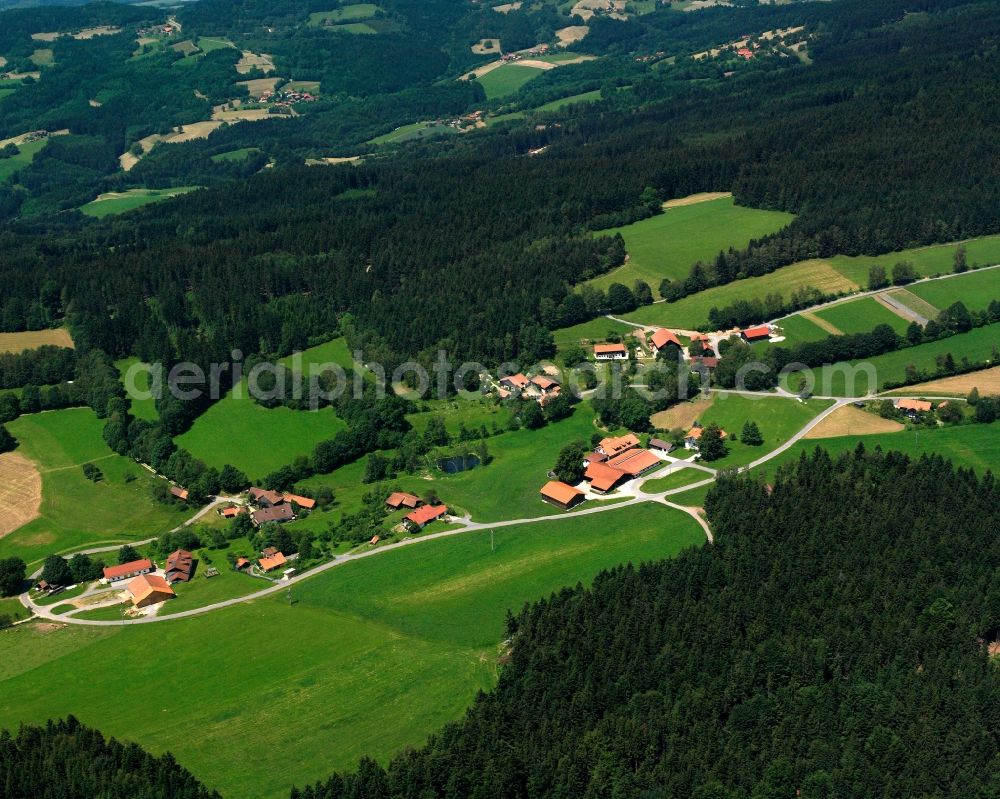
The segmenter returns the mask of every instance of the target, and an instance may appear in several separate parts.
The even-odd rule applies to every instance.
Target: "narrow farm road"
[[[59,623],[89,626],[114,626],[148,624],[193,617],[272,595],[287,590],[298,583],[342,565],[426,542],[464,534],[541,523],[557,522],[608,512],[645,502],[658,502],[692,516],[704,530],[708,541],[714,543],[712,532],[706,520],[693,508],[676,504],[668,500],[671,496],[712,484],[716,479],[716,473],[707,466],[687,463],[682,468],[696,467],[712,474],[702,481],[660,492],[647,493],[642,490],[642,482],[669,473],[671,469],[663,469],[639,482],[631,491],[631,497],[623,501],[592,506],[561,514],[481,523],[464,518],[460,527],[407,539],[370,550],[348,553],[293,577],[251,594],[160,617],[156,616],[120,621],[83,619],[53,614],[47,607],[36,605],[27,591],[19,597],[22,604],[32,610],[36,617]],[[739,470],[748,471],[776,458],[789,449],[838,408],[870,397],[855,398],[834,398],[834,403],[812,419],[784,443]],[[234,501],[227,497],[220,497],[192,517],[188,523],[195,521],[217,504]],[[88,554],[116,550],[120,545],[87,550]],[[765,392],[755,392],[763,396],[776,396]],[[136,544],[149,543],[151,539]]]

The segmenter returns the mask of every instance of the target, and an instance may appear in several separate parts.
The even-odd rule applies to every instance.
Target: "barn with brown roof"
[[[143,608],[166,601],[175,597],[175,593],[169,584],[164,578],[151,574],[145,574],[134,578],[129,582],[127,589],[131,595],[133,606],[137,608]]]
[[[114,582],[134,577],[154,571],[154,564],[149,559],[141,559],[123,564],[104,568],[103,573],[104,578],[110,582]]]
[[[402,507],[413,509],[417,507],[421,502],[420,498],[415,495],[405,492],[392,492],[386,500],[386,505],[394,509],[398,509]]]
[[[168,555],[165,566],[165,578],[170,583],[181,581],[188,582],[191,578],[194,566],[194,561],[193,554],[187,550],[178,549]]]
[[[583,500],[585,496],[583,492],[568,484],[558,481],[550,481],[544,485],[540,491],[543,500],[560,508],[565,509],[569,509]]]

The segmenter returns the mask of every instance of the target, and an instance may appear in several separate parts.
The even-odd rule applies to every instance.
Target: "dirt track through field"
[[[16,452],[0,453],[0,538],[10,533],[38,517],[41,503],[41,476],[33,462]]]
[[[843,335],[844,332],[831,323],[810,312],[803,312],[801,316],[832,335]]]
[[[684,197],[672,199],[663,203],[662,208],[667,209],[681,207],[707,202],[732,196],[732,192],[701,192]]]
[[[849,405],[845,405],[835,411],[817,425],[804,436],[805,439],[828,438],[851,435],[863,435],[898,432],[905,429],[904,425],[894,420],[886,419],[874,414]]]

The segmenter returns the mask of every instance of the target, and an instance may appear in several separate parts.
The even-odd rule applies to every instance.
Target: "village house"
[[[250,567],[251,561],[244,557],[239,557],[234,564],[235,569],[239,571],[243,571]]]
[[[248,492],[249,499],[260,508],[265,508],[274,506],[283,503],[284,498],[281,493],[274,491],[256,487],[251,487]]]
[[[550,481],[544,485],[540,491],[543,500],[562,509],[567,510],[577,504],[584,499],[585,494],[574,487],[559,481]]]
[[[584,475],[585,479],[589,481],[591,490],[597,493],[604,494],[613,489],[626,478],[625,473],[618,469],[613,468],[604,463],[591,463],[586,467]]]
[[[927,413],[931,411],[933,407],[931,402],[927,401],[908,399],[901,399],[896,402],[896,407],[899,411],[903,412],[911,419],[915,418],[922,413]]]
[[[284,501],[288,503],[293,503],[303,509],[307,510],[311,510],[315,507],[316,503],[314,499],[300,495],[285,493],[283,496]]]
[[[529,379],[522,373],[504,377],[500,379],[500,386],[508,391],[512,393],[516,391],[524,391],[529,387],[530,383]]]
[[[418,508],[405,516],[404,520],[411,529],[418,531],[422,529],[428,524],[445,516],[448,512],[448,508],[443,505],[434,506],[426,505]]]
[[[164,578],[151,574],[143,574],[131,580],[126,588],[131,595],[133,606],[137,608],[143,608],[160,603],[175,597],[175,592]]]
[[[538,375],[530,379],[531,383],[541,392],[543,396],[551,393],[558,394],[560,390],[560,384],[556,381],[544,375]]]
[[[660,351],[670,347],[680,350],[682,346],[678,337],[671,331],[664,328],[660,328],[653,333],[649,340],[649,347],[653,355],[658,355]]]
[[[233,506],[222,509],[219,514],[224,518],[234,518],[242,513],[246,512],[246,509],[242,507]]]
[[[194,562],[192,553],[185,550],[179,549],[169,554],[166,561],[164,572],[167,582],[171,584],[178,581],[187,582],[190,580],[193,572]]]
[[[628,350],[625,344],[621,343],[594,344],[594,356],[596,360],[608,361],[615,360],[628,360]]]
[[[695,334],[691,339],[688,350],[692,357],[710,356],[714,356],[715,352],[712,350],[711,341],[708,336],[701,334]]]
[[[258,564],[261,570],[266,573],[272,571],[285,565],[286,559],[283,553],[277,551],[273,548],[269,548],[264,550],[261,556],[258,560]]]
[[[123,564],[104,568],[103,571],[103,578],[109,582],[114,582],[150,573],[154,570],[154,565],[149,559],[141,559]]]
[[[404,492],[392,492],[386,500],[386,505],[392,509],[397,510],[402,507],[413,509],[417,508],[421,503],[420,498],[412,494]]]
[[[188,490],[178,486],[171,486],[170,491],[171,495],[180,500],[184,501],[188,501],[189,494]]]
[[[648,445],[651,450],[657,450],[668,454],[674,450],[676,446],[673,442],[669,442],[662,439],[653,437],[649,439]]]
[[[745,342],[750,343],[769,339],[771,334],[770,328],[767,324],[748,328],[741,331],[740,336]]]
[[[276,522],[280,523],[288,521],[294,520],[295,516],[292,505],[283,503],[278,505],[268,506],[260,508],[251,514],[251,520],[254,525],[258,527],[269,522]]]
[[[697,450],[699,447],[699,442],[705,428],[697,424],[691,428],[685,436],[685,448],[689,450]],[[721,436],[724,440],[729,435],[722,429]]]

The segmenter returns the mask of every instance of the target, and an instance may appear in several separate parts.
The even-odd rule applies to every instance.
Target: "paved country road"
[[[710,527],[696,509],[669,502],[670,496],[709,485],[716,480],[716,472],[701,463],[694,467],[712,473],[707,479],[662,492],[646,493],[641,486],[648,480],[656,479],[682,468],[690,468],[694,465],[681,461],[671,461],[662,469],[625,486],[626,495],[631,497],[623,501],[596,505],[557,515],[508,520],[488,523],[462,519],[458,528],[407,539],[370,550],[348,553],[293,577],[251,594],[160,617],[154,616],[128,620],[92,620],[54,614],[48,607],[36,605],[27,591],[20,596],[21,603],[33,611],[36,617],[63,624],[103,627],[157,623],[196,616],[285,591],[291,586],[342,565],[426,542],[474,532],[529,524],[558,522],[596,514],[605,513],[644,502],[658,502],[688,514],[697,520],[710,543],[714,542]],[[828,398],[834,400],[832,405],[817,415],[783,444],[744,467],[739,471],[753,469],[777,457],[792,447],[820,423],[839,408],[871,397],[847,398]],[[220,497],[194,515],[187,523],[191,524],[218,504],[237,500]],[[89,554],[118,550],[119,545],[85,550]],[[771,397],[776,394],[764,392],[724,392]],[[149,543],[153,539],[135,544]]]

